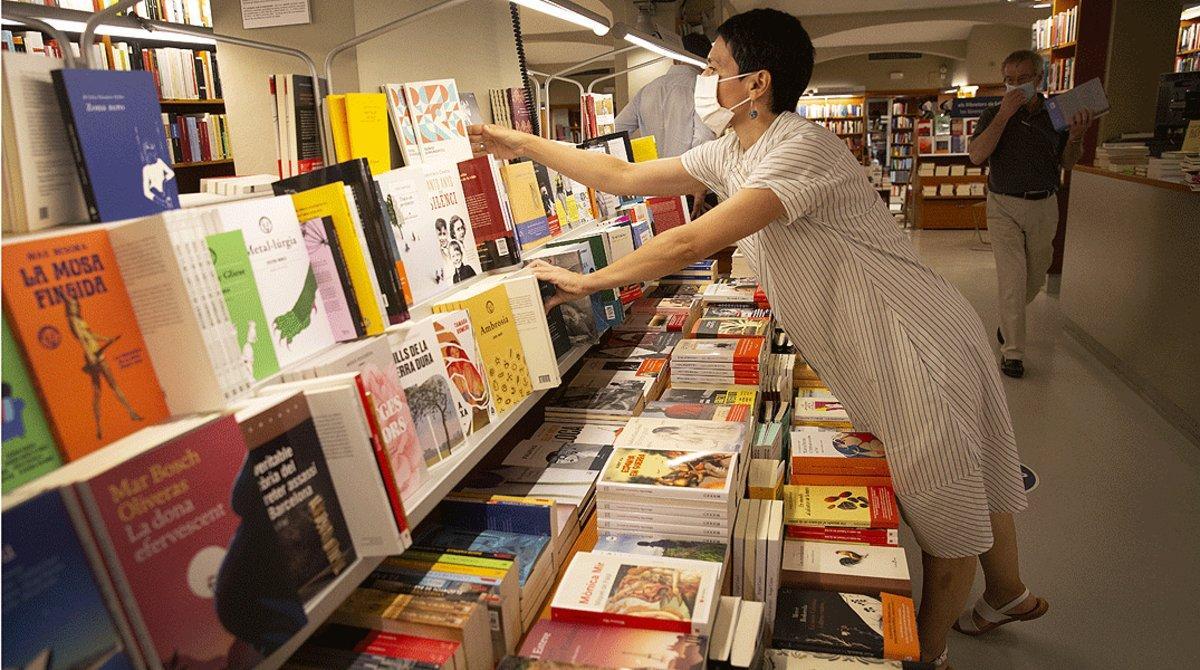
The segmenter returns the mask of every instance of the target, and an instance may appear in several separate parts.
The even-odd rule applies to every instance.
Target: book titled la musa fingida
[[[90,217],[93,222],[110,221],[139,217],[179,208],[178,188],[167,147],[153,75],[146,71],[119,71],[72,69],[60,69],[52,72],[55,87],[67,126]]]

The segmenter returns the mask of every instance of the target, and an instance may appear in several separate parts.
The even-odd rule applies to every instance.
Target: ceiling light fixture
[[[105,35],[116,37],[186,44],[209,45],[215,45],[216,41],[210,38],[158,31],[149,31],[142,29],[102,24],[96,29],[96,34]],[[66,33],[82,33],[85,26],[83,22],[53,18],[43,18],[45,22]],[[6,18],[0,20],[5,25],[23,25],[19,17]]]
[[[568,0],[511,0],[517,4],[525,7],[581,26],[589,29],[598,36],[603,36],[609,33],[610,27],[608,20],[602,16]]]
[[[662,56],[694,65],[701,68],[705,68],[709,65],[705,62],[690,54],[677,50],[662,40],[620,23],[614,25],[612,31],[614,36],[619,37],[630,43]]]

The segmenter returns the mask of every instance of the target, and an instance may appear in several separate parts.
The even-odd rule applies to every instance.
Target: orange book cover
[[[15,335],[26,357],[58,444],[67,460],[74,460],[124,436],[167,417],[169,413],[105,230],[92,229],[82,232],[3,244],[3,302]]]
[[[884,658],[903,661],[920,661],[920,652],[914,604],[911,598],[884,592],[880,596],[883,608]]]
[[[878,476],[851,474],[836,474],[832,475],[803,473],[792,473],[788,483],[792,485],[848,486],[863,486],[868,487],[875,486],[892,487],[892,482],[890,476]]]

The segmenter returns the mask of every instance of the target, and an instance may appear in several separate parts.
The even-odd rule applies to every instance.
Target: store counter
[[[1077,166],[1072,173],[1060,299],[1068,330],[1141,392],[1165,417],[1200,445],[1200,193],[1192,193],[1185,185],[1113,173],[1088,166]]]

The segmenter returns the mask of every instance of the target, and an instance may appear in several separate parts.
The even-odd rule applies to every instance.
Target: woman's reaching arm
[[[688,173],[678,157],[634,164],[599,152],[581,150],[570,145],[542,138],[526,133],[491,125],[470,126],[469,134],[472,150],[476,155],[490,153],[500,159],[528,157],[592,188],[618,195],[645,195],[668,196],[696,193],[706,187]]]
[[[656,279],[709,256],[759,230],[785,214],[784,206],[773,191],[766,189],[743,189],[690,224],[673,228],[653,238],[631,254],[593,273],[584,275],[537,261],[530,265],[538,279],[556,284],[559,292],[547,302],[547,308],[585,296],[600,290]]]

